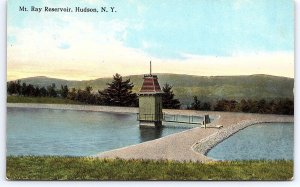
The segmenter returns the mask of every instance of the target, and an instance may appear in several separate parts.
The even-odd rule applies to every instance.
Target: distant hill
[[[177,74],[157,74],[161,88],[166,82],[173,86],[173,89],[176,96],[184,104],[188,104],[192,102],[192,98],[195,94],[202,101],[215,101],[219,99],[233,99],[238,100],[243,99],[253,99],[257,100],[261,99],[288,98],[293,99],[294,78],[290,78],[266,75],[233,76],[197,76]],[[34,85],[45,86],[55,83],[59,88],[61,84],[70,86],[68,87],[83,88],[87,86],[92,86],[94,91],[101,90],[107,87],[106,83],[112,82],[112,78],[101,78],[93,80],[83,81],[75,81],[51,78],[40,76],[36,77],[33,77],[21,79],[21,82],[29,83]],[[138,92],[141,86],[143,79],[143,75],[132,75],[123,77],[125,79],[130,78],[135,86],[133,91]]]

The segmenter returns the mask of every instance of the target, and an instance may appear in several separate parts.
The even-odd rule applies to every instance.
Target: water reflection
[[[162,137],[162,133],[163,129],[162,131],[163,128],[140,128],[140,142],[143,142],[156,139]]]
[[[136,114],[119,113],[99,112],[78,111],[66,110],[36,109],[14,108],[7,108],[7,155],[60,155],[83,156],[93,155],[102,152],[155,139],[186,130],[186,128],[173,128],[151,129],[139,129],[139,123],[136,118]],[[176,124],[170,123],[171,126]]]

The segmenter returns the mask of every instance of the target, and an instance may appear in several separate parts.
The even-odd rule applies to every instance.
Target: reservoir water
[[[280,159],[293,160],[294,134],[294,123],[263,123],[248,127],[238,132],[222,142],[217,145],[212,149],[208,152],[207,156],[219,160],[246,160],[269,159],[273,160]]]
[[[151,129],[139,129],[139,123],[136,119],[136,114],[118,113],[92,112],[65,110],[17,108],[9,108],[7,110],[7,155],[60,155],[83,156],[93,155],[98,153],[155,139],[175,133],[186,130],[186,128],[173,128]],[[194,127],[186,125],[189,128]]]

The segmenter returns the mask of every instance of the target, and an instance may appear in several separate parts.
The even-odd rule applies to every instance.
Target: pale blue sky
[[[51,55],[57,55],[58,50],[71,50],[80,45],[89,45],[84,48],[92,47],[100,50],[105,45],[117,45],[130,50],[136,50],[139,54],[158,61],[185,61],[192,56],[215,57],[223,58],[244,55],[267,54],[272,53],[279,54],[293,53],[294,47],[294,12],[292,0],[191,0],[187,1],[179,0],[85,0],[82,1],[73,0],[55,0],[41,1],[27,0],[10,0],[8,4],[8,46],[16,47],[20,45],[24,48],[28,47],[40,49],[48,46],[34,43],[28,44],[38,38],[45,38],[54,44],[47,47],[57,48]],[[18,12],[20,5],[42,7],[46,6],[53,7],[91,7],[112,6],[116,7],[117,13],[100,13],[96,14],[88,13],[54,13]],[[29,33],[37,33],[27,40],[20,38],[25,31]],[[112,60],[108,57],[98,56],[98,61]],[[15,58],[12,62],[16,68],[18,63]],[[273,74],[269,70],[265,69],[265,74]],[[293,70],[289,70],[289,76],[293,77]],[[73,37],[65,37],[69,31]],[[70,56],[65,56],[65,60],[72,60]],[[289,68],[293,68],[293,60],[289,64]],[[262,68],[255,66],[253,72]],[[126,56],[133,55],[129,52]],[[282,67],[287,68],[285,63]],[[75,39],[79,36],[78,42]],[[39,34],[43,35],[34,37]]]

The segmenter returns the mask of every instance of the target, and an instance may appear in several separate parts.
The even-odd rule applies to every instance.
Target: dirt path
[[[217,144],[245,127],[262,122],[293,122],[293,116],[269,115],[251,114],[214,112],[204,112],[169,110],[165,113],[175,114],[178,113],[182,114],[193,115],[197,114],[200,115],[208,114],[217,117],[209,126],[211,127],[221,125],[224,127],[220,129],[216,128],[206,128],[206,129],[198,127],[182,132],[174,134],[158,139],[127,147],[101,153],[95,156],[102,158],[112,158],[135,159],[155,159],[153,160],[165,159],[179,161],[194,161],[207,162],[213,160],[205,155],[208,151]]]

